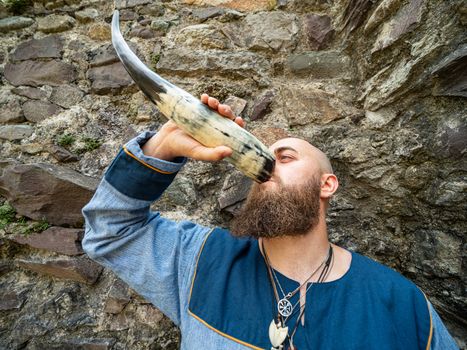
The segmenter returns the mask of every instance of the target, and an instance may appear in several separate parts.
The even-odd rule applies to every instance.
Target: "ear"
[[[323,199],[329,199],[337,190],[339,185],[337,177],[333,174],[324,174],[321,176],[320,183],[321,187],[320,198]]]

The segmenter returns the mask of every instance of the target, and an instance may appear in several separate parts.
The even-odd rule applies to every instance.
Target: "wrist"
[[[166,142],[164,142],[165,138],[160,131],[159,133],[150,138],[145,144],[141,146],[141,151],[142,149],[144,155],[163,160],[169,161],[173,161],[176,157],[176,156],[172,154],[170,147]]]

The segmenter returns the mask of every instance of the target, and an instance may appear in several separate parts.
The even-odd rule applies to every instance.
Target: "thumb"
[[[226,146],[219,146],[212,148],[199,145],[193,148],[190,153],[189,157],[197,160],[210,161],[217,161],[221,160],[226,157],[230,156],[233,150]]]

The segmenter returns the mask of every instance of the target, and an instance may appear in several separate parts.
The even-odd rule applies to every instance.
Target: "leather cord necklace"
[[[325,259],[300,286],[293,291],[285,294],[275,273],[271,266],[270,262],[264,247],[263,241],[261,241],[261,246],[268,271],[268,275],[277,303],[278,316],[277,314],[277,324],[276,322],[276,317],[274,317],[269,327],[269,336],[272,346],[271,350],[282,350],[285,339],[288,338],[290,347],[289,349],[296,350],[293,344],[293,338],[296,332],[299,323],[304,314],[306,303],[298,309],[296,307],[300,301],[301,296],[295,305],[292,305],[289,300],[292,297],[320,270],[324,264],[324,267],[317,281],[318,284],[325,279],[330,271],[329,267],[331,262],[333,259],[333,250],[331,244],[328,253]],[[300,310],[299,314],[292,331],[292,333],[289,337],[288,328],[285,324],[291,316],[296,313],[296,310]],[[278,293],[276,284],[274,279],[276,279],[284,298],[280,299]],[[307,288],[305,294],[306,294],[313,284],[313,281]]]

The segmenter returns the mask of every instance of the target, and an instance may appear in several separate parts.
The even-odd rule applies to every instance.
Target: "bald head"
[[[280,140],[273,144],[270,148],[276,155],[285,150],[291,150],[296,152],[302,157],[312,160],[314,164],[318,169],[322,173],[328,173],[332,174],[333,170],[330,162],[327,156],[319,149],[308,142],[302,139],[296,138],[285,138]]]

